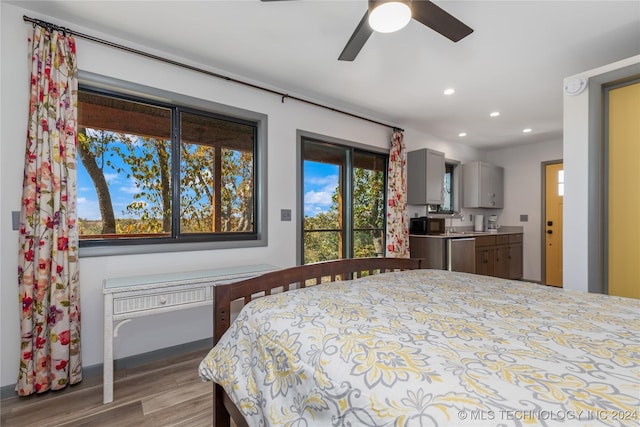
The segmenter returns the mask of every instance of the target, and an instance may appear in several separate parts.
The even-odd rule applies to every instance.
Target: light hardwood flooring
[[[64,390],[26,397],[18,397],[6,399],[1,402],[1,427],[9,427],[36,426],[41,427],[52,426],[76,427],[81,426],[155,426],[204,427],[213,426],[212,383],[201,381],[198,375],[198,365],[208,350],[204,349],[168,358],[133,369],[115,370],[114,401],[106,405],[102,405],[102,380],[100,376],[83,380],[80,384],[68,387]]]

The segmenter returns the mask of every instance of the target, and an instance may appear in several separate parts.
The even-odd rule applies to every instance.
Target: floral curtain
[[[394,129],[391,140],[391,146],[388,171],[387,206],[386,257],[409,258],[409,236],[408,227],[406,183],[406,151],[403,142],[403,134],[402,130]]]
[[[74,37],[56,29],[34,25],[33,34],[29,39],[31,58],[30,98],[19,239],[19,258],[18,275],[21,339],[21,358],[16,390],[20,396],[63,388],[68,384],[74,384],[82,380],[80,341],[80,308],[78,270],[78,238],[76,224],[76,153],[77,131],[77,69]]]

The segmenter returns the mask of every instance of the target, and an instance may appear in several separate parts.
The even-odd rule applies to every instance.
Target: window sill
[[[194,242],[170,242],[158,244],[145,244],[88,246],[79,248],[79,258],[110,256],[131,255],[161,253],[210,250],[231,249],[257,247],[263,247],[268,245],[266,236],[258,236],[258,239],[246,240],[222,241]]]

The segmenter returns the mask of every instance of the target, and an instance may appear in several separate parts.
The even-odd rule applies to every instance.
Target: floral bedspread
[[[371,276],[347,282],[331,283],[261,298],[246,305],[225,335],[200,364],[200,377],[220,383],[251,426],[354,426],[491,425],[600,425],[623,426],[640,425],[640,301],[565,290],[534,284],[438,270],[415,270]]]

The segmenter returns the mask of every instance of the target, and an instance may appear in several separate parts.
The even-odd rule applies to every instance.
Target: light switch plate
[[[20,211],[13,211],[11,212],[12,224],[12,230],[19,230],[20,220]]]
[[[292,213],[291,214],[291,209],[281,209],[281,221],[291,221],[291,217]]]

